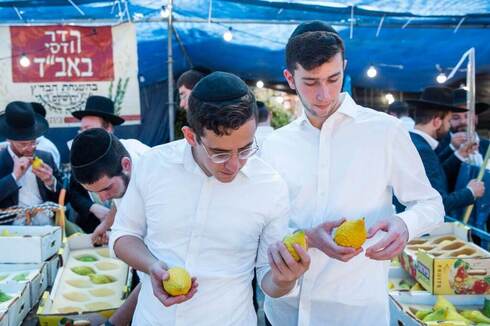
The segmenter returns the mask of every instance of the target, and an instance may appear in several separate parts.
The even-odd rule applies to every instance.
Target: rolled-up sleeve
[[[389,148],[391,164],[390,165],[390,185],[392,186],[394,194],[401,203],[406,206],[406,211],[396,214],[406,223],[409,233],[409,240],[431,231],[444,221],[444,209],[441,197],[437,191],[432,187],[427,177],[420,157],[406,130],[404,130],[400,124],[392,130],[391,144]]]
[[[143,179],[144,173],[136,167],[133,167],[132,176],[125,194],[117,208],[117,211],[114,223],[110,234],[109,245],[111,252],[114,253],[114,245],[118,239],[124,236],[133,236],[143,240],[146,234],[147,227],[144,202],[143,200],[144,196],[142,190],[141,184],[145,184]]]
[[[260,235],[256,264],[256,271],[258,284],[262,285],[262,280],[265,275],[270,269],[267,252],[270,245],[282,239],[287,234],[290,209],[288,189],[286,184],[282,179],[279,185],[281,185],[276,193],[277,194],[276,199],[271,205],[270,219],[263,229],[261,236]]]

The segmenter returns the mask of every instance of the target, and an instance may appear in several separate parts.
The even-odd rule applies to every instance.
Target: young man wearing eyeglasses
[[[133,321],[134,325],[256,325],[257,319],[252,302],[251,282],[256,268],[258,282],[265,293],[272,297],[278,297],[288,293],[309,266],[309,255],[297,245],[296,249],[302,259],[298,263],[294,260],[280,240],[286,232],[289,207],[287,186],[277,173],[256,156],[257,147],[254,143],[254,136],[257,125],[257,109],[254,96],[243,81],[234,75],[216,71],[203,79],[194,88],[189,99],[188,126],[183,128],[185,139],[153,148],[142,157],[133,171],[130,184],[119,208],[110,241],[116,255],[133,267],[143,272],[142,287]],[[164,291],[161,282],[169,277],[167,270],[174,266],[185,267],[193,278],[189,294],[173,297]]]

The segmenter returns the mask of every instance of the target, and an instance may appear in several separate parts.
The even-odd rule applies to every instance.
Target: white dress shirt
[[[439,223],[443,221],[444,211],[440,195],[430,186],[419,155],[401,121],[386,114],[356,105],[348,94],[342,93],[340,108],[325,122],[320,130],[312,126],[305,114],[288,125],[275,131],[264,143],[262,157],[282,175],[288,184],[291,204],[290,228],[311,228],[329,220],[365,218],[368,229],[379,220],[393,216],[392,198],[393,194],[407,207],[406,211],[398,215],[407,225],[410,239],[432,230]],[[311,263],[310,267],[296,287],[286,296],[276,299],[266,297],[265,310],[273,325],[289,326],[348,325],[388,325],[389,319],[387,284],[389,262],[368,259],[363,252],[348,262],[333,259],[316,249],[310,249]],[[382,233],[364,244],[364,249],[380,239]]]
[[[417,129],[414,129],[410,131],[421,136],[429,145],[432,149],[433,150],[434,150],[438,147],[439,143],[440,142],[425,132],[421,130]]]
[[[415,126],[415,122],[411,117],[407,116],[403,116],[399,118],[402,122],[404,127],[408,130],[406,131],[411,131],[413,130]]]
[[[164,307],[153,295],[149,275],[143,274],[142,286],[133,320],[134,325],[225,325],[242,326],[256,325],[256,315],[253,307],[251,283],[255,266],[259,285],[269,268],[266,250],[270,244],[281,239],[287,231],[287,226],[289,207],[287,185],[281,177],[258,157],[251,157],[233,182],[223,184],[213,177],[206,176],[195,162],[189,145],[182,140],[155,147],[142,156],[133,170],[130,184],[119,206],[110,240],[111,248],[121,236],[130,235],[142,239],[152,254],[170,267],[177,266],[185,267],[199,282],[198,291],[192,299],[179,305]]]

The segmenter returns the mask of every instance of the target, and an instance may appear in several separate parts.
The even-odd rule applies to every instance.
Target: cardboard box
[[[62,283],[64,273],[72,273],[69,263],[71,254],[76,250],[95,249],[92,245],[89,235],[80,235],[73,238],[68,239],[67,243],[63,251],[62,258],[64,266],[59,269],[51,293],[45,292],[42,299],[37,313],[39,320],[41,326],[57,326],[62,319],[66,319],[76,321],[86,321],[93,325],[99,325],[103,323],[116,311],[118,307],[113,307],[106,309],[92,310],[88,309],[82,311],[61,313],[56,307],[56,297],[61,294],[66,295],[68,285]],[[123,299],[128,295],[131,284],[132,274],[130,269],[126,265],[127,269],[126,276],[122,283],[121,294],[115,293],[113,294]],[[95,262],[80,262],[79,264],[85,266],[92,266],[89,264],[98,264]],[[78,276],[78,280],[88,281],[88,276]],[[71,306],[76,304],[68,302],[71,300],[65,300],[66,306]],[[74,289],[75,292],[84,292],[79,290]],[[95,250],[100,250],[100,247]]]
[[[43,262],[56,253],[60,248],[62,240],[62,235],[61,228],[56,226],[1,226],[0,229],[0,242],[0,263],[39,263]],[[8,236],[5,235],[7,232]]]
[[[399,267],[390,267],[388,277],[391,283],[392,287],[391,288],[389,283],[388,287],[390,292],[395,291],[400,291],[423,292],[428,292],[421,288],[417,290],[412,290],[412,287],[418,282],[407,273],[403,268]],[[409,286],[408,288],[399,286],[402,281]]]
[[[390,325],[395,326],[413,326],[428,325],[415,317],[416,310],[421,309],[430,309],[436,302],[437,296],[426,292],[415,293],[405,292],[394,292],[390,294]],[[482,309],[485,297],[486,296],[473,295],[449,295],[445,297],[459,309]],[[429,325],[445,326],[463,326],[465,325],[457,322],[433,322]]]
[[[8,326],[8,310],[0,310],[0,326]]]
[[[46,261],[47,269],[48,286],[51,287],[53,286],[59,269],[61,264],[61,262],[60,255],[57,253],[50,258]]]
[[[9,283],[13,282],[18,283],[25,283],[28,287],[30,295],[30,308],[34,307],[38,303],[41,296],[48,286],[47,266],[45,262],[40,264],[0,264],[0,276],[9,275],[0,282],[1,283]],[[21,274],[25,275],[25,280],[15,280],[16,276],[23,276]]]
[[[426,275],[427,271],[425,267],[419,267],[418,262],[417,251],[409,249],[412,247],[424,243],[426,239],[437,236],[452,235],[461,240],[469,243],[470,233],[470,229],[462,223],[456,222],[451,223],[442,223],[439,227],[429,234],[415,239],[409,242],[399,258],[400,264],[404,270],[408,272],[411,276],[424,286],[429,292],[433,289],[425,281],[425,287],[424,284],[422,275]]]
[[[26,283],[14,283],[10,282],[12,283],[0,284],[0,290],[8,295],[12,296],[12,300],[8,302],[0,304],[0,309],[7,309],[8,313],[8,326],[16,326],[20,325],[30,311],[30,296],[29,289]]]

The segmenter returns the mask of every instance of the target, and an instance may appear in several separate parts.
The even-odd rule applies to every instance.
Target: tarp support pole
[[[175,138],[174,124],[175,120],[174,101],[174,89],[173,66],[173,53],[172,49],[173,27],[173,0],[168,0],[167,7],[169,12],[168,23],[167,29],[168,29],[167,45],[168,63],[168,97],[169,135],[169,141],[173,141]]]

